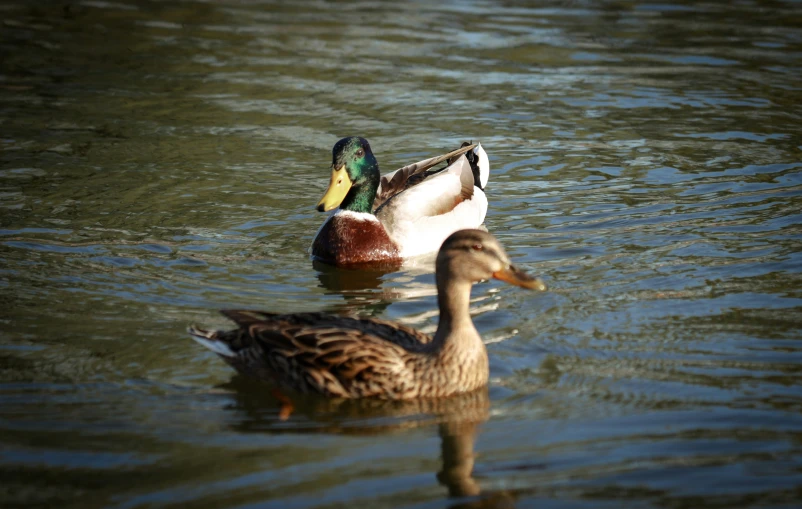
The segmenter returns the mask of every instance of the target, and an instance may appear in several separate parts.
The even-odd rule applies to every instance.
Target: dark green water
[[[0,507],[210,508],[405,507],[699,507],[798,506],[802,492],[802,10],[798,2],[723,3],[552,2],[533,7],[509,2],[333,3],[311,2],[10,2],[0,9]],[[384,171],[455,148],[464,140],[481,141],[491,160],[488,226],[519,264],[547,279],[552,291],[538,295],[492,281],[474,287],[475,324],[488,342],[492,378],[488,393],[435,405],[342,405],[303,400],[290,421],[280,422],[276,401],[187,338],[187,323],[223,326],[220,307],[360,312],[433,330],[437,323],[433,275],[424,268],[384,274],[324,270],[313,267],[306,250],[324,217],[313,209],[327,184],[331,146],[346,134],[368,137]]]

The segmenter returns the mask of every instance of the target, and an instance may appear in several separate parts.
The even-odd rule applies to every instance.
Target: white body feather
[[[469,163],[463,154],[443,172],[433,176],[395,196],[379,209],[376,214],[391,238],[399,248],[401,257],[406,258],[436,251],[449,235],[460,229],[479,227],[483,222],[487,211],[488,203],[484,192],[475,185],[472,190],[463,190],[466,182],[473,184],[473,174]],[[489,179],[489,161],[480,144],[474,150],[479,159],[480,180],[483,188]],[[463,200],[463,194],[472,194],[471,199]],[[452,209],[453,203],[462,200]],[[449,212],[441,213],[442,209]]]
[[[411,218],[399,221],[390,235],[393,240],[400,248],[400,257],[407,258],[437,251],[447,237],[458,230],[478,227],[483,223],[488,204],[485,194],[477,188],[472,199],[461,203],[449,213],[427,217]]]

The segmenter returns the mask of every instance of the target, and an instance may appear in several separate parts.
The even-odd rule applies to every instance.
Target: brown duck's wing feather
[[[373,210],[377,209],[388,200],[400,192],[425,180],[428,177],[443,170],[426,171],[445,160],[449,165],[458,157],[462,154],[468,152],[478,145],[463,143],[461,148],[443,155],[417,162],[403,167],[382,177],[380,183],[373,205]]]
[[[261,329],[290,330],[299,326],[308,327],[318,333],[321,338],[330,338],[338,335],[344,331],[356,330],[366,334],[376,336],[381,340],[396,344],[411,351],[418,351],[422,346],[432,341],[431,337],[412,328],[398,323],[374,318],[364,318],[315,312],[287,314],[280,314],[249,310],[224,310],[220,312],[241,327],[247,329],[254,325],[259,325]]]
[[[243,326],[240,330],[240,340],[230,345],[237,355],[237,362],[231,365],[262,376],[267,372],[275,382],[303,392],[316,392],[339,397],[377,397],[392,399],[410,397],[409,391],[414,391],[414,383],[405,381],[409,374],[406,368],[408,359],[420,354],[431,341],[430,337],[405,326],[384,321],[365,318],[355,318],[315,313],[284,315],[261,314],[266,318],[260,321],[250,321],[260,312],[239,312],[227,311],[226,316],[236,316]]]

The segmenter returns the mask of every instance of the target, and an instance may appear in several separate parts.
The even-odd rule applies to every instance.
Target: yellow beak
[[[534,277],[510,264],[507,268],[494,272],[492,277],[511,284],[525,288],[534,290],[545,291],[547,287],[541,279]]]
[[[346,170],[345,164],[338,169],[332,168],[331,180],[327,190],[317,205],[317,210],[322,212],[331,210],[339,206],[352,186],[352,182],[349,177]]]

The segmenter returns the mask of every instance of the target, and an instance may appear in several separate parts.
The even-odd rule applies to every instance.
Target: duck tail
[[[232,350],[228,344],[219,337],[218,331],[208,331],[192,325],[187,330],[192,339],[223,357],[235,357],[236,353]]]
[[[474,148],[464,155],[470,164],[473,176],[473,184],[483,191],[489,179],[489,160],[486,153],[478,141]],[[472,141],[467,141],[462,143],[461,148],[474,144]],[[449,165],[458,158],[456,157],[448,161]]]
[[[488,156],[479,142],[477,146],[472,150],[476,157],[476,162],[479,172],[479,179],[481,184],[480,189],[484,189],[489,179],[489,173],[490,169]]]

